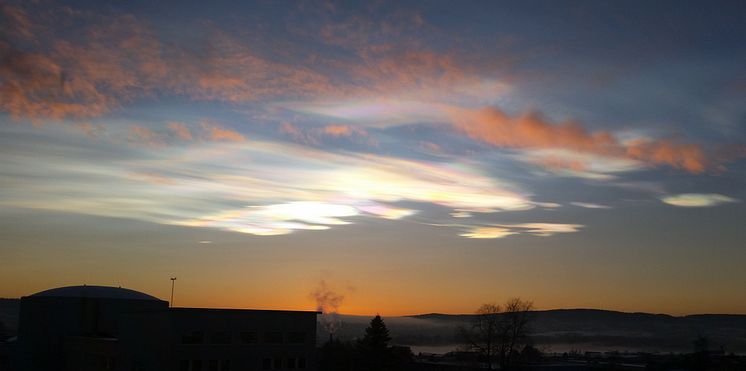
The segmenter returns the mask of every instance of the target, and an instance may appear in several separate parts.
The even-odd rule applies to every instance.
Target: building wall
[[[184,371],[316,370],[316,312],[187,308],[168,308],[168,303],[159,300],[65,297],[43,297],[31,296],[22,298],[21,304],[17,353],[19,371],[67,370],[72,371],[162,371],[167,370]]]
[[[172,333],[173,355],[172,371],[219,371],[281,369],[282,370],[316,370],[316,312],[261,311],[255,310],[234,310],[182,309],[178,308],[171,311],[173,329]]]
[[[125,316],[131,313],[140,311],[167,310],[168,303],[156,300],[144,300],[70,297],[30,297],[21,298],[18,340],[18,360],[20,370],[43,371],[64,369],[67,362],[65,351],[66,338],[84,336],[117,338]]]

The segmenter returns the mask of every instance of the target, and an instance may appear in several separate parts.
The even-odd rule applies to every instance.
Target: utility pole
[[[170,307],[173,307],[174,295],[174,290],[175,282],[177,278],[175,277],[171,277],[170,279],[172,283],[171,292]]]

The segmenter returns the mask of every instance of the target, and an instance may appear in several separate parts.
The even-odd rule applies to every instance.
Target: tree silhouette
[[[360,357],[359,365],[361,370],[377,371],[393,369],[393,359],[391,349],[389,345],[391,338],[388,330],[383,320],[380,315],[376,315],[371,321],[369,326],[365,330],[365,334],[363,338],[358,341],[357,346]]]
[[[526,344],[528,333],[529,313],[533,308],[533,303],[528,301],[524,301],[519,298],[514,298],[507,301],[505,305],[504,318],[505,343],[504,353],[501,354],[501,369],[510,369],[513,365],[513,361],[518,353],[520,347]]]
[[[500,306],[495,304],[483,304],[475,313],[470,328],[461,328],[460,331],[468,349],[477,352],[490,371],[494,362],[500,356],[503,335],[500,314],[502,310]]]
[[[483,304],[476,312],[472,319],[470,328],[461,328],[460,332],[467,349],[474,351],[480,356],[487,369],[491,370],[495,361],[499,362],[500,369],[505,370],[514,366],[513,361],[519,354],[521,349],[526,343],[528,332],[529,313],[533,308],[533,304],[528,301],[524,301],[518,298],[514,298],[507,301],[504,307],[494,304]]]

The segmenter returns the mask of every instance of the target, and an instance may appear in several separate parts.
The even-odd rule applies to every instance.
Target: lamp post
[[[178,278],[174,277],[171,277],[170,279],[172,283],[171,292],[170,307],[173,307],[174,293],[175,280]]]

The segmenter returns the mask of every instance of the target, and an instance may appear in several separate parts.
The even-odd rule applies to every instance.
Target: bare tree
[[[528,338],[530,313],[533,309],[533,303],[529,301],[524,301],[519,298],[512,298],[506,302],[504,314],[503,323],[505,334],[505,343],[504,351],[501,355],[501,369],[510,369],[512,365],[516,351],[525,344]]]
[[[528,337],[529,312],[533,309],[533,304],[528,301],[524,301],[518,298],[514,298],[507,301],[504,307],[494,304],[484,304],[476,311],[469,328],[461,327],[460,332],[467,349],[474,351],[478,354],[489,370],[491,370],[496,360],[499,364],[501,369],[510,369],[515,355],[520,347],[525,344]]]
[[[469,328],[462,327],[460,330],[461,336],[466,344],[467,348],[478,353],[486,364],[488,369],[491,370],[493,362],[497,359],[500,350],[501,339],[502,335],[500,314],[502,310],[499,305],[493,304],[483,304],[475,313]]]

